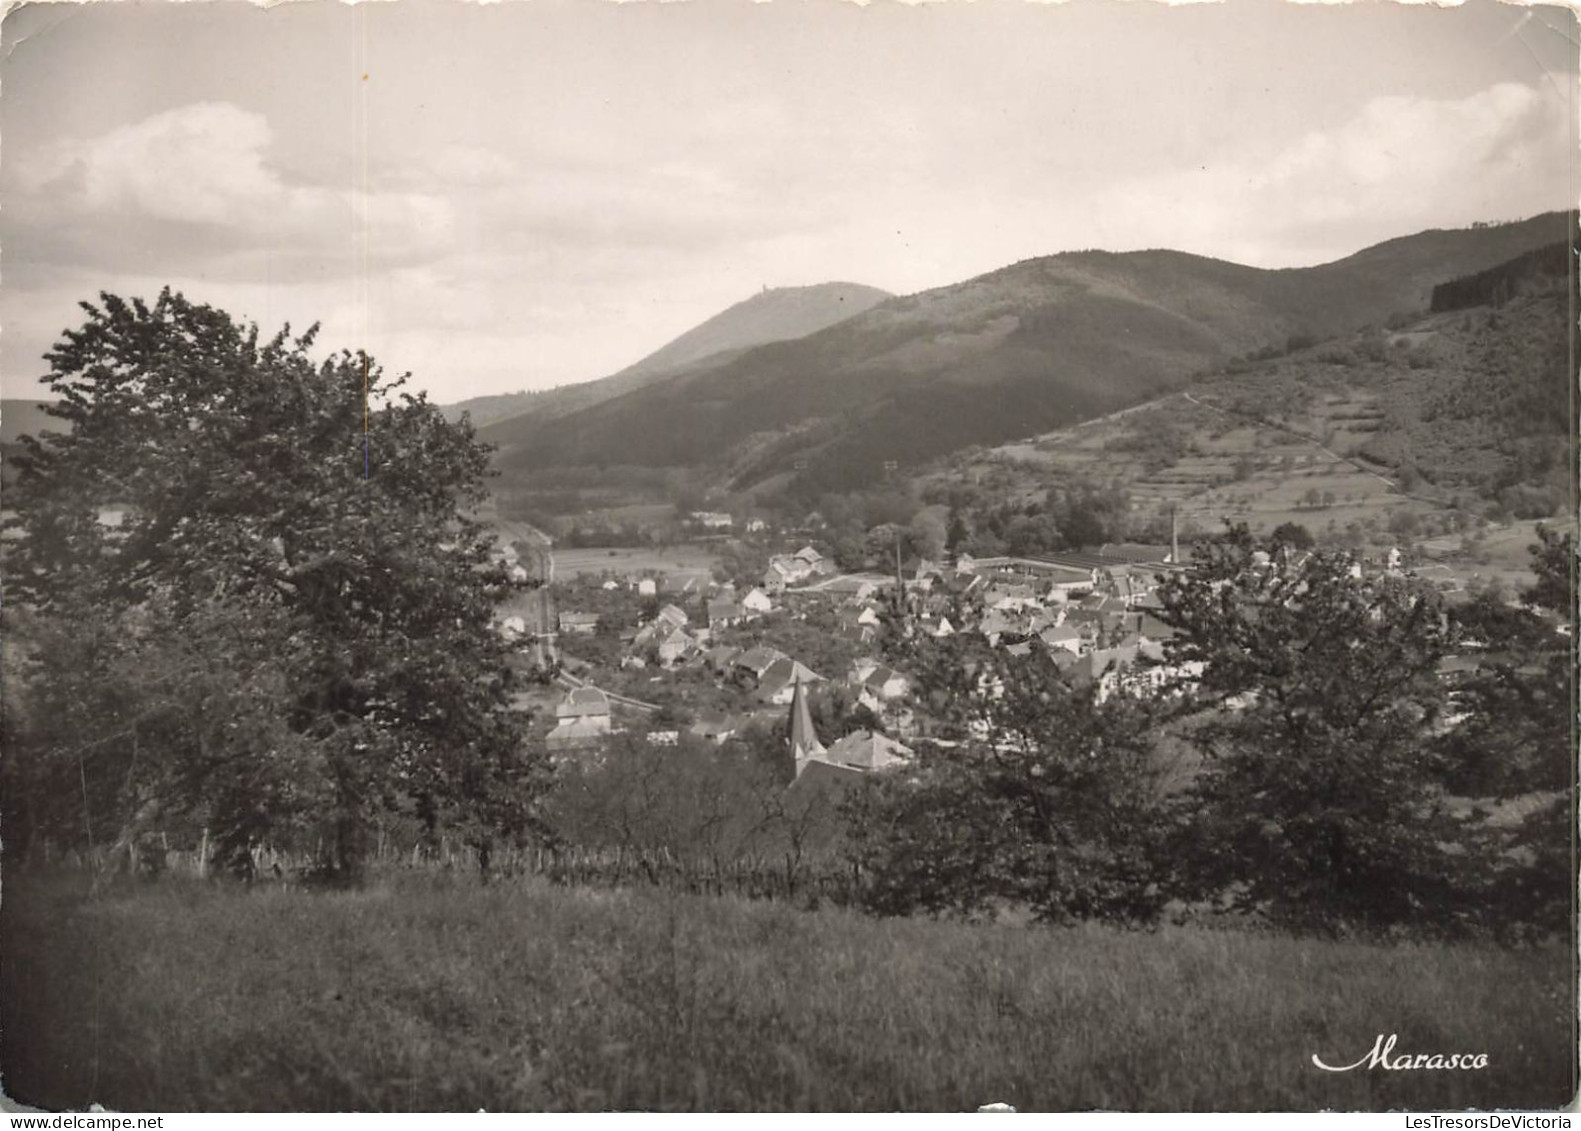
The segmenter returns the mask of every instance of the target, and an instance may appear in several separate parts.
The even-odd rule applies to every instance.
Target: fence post
[[[206,825],[202,831],[198,860],[198,878],[204,878],[207,874],[207,866],[209,831]]]

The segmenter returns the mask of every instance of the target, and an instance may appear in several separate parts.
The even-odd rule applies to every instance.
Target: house
[[[880,733],[858,730],[837,741],[823,752],[821,759],[831,764],[861,771],[875,771],[906,762],[912,757],[913,751],[903,744]]]
[[[1077,655],[1081,652],[1083,643],[1082,635],[1075,625],[1070,622],[1043,629],[1039,635],[1044,645],[1052,651],[1063,650],[1072,655]]]
[[[657,642],[661,643],[666,640],[677,630],[684,630],[689,620],[688,615],[674,604],[663,607],[651,622],[636,633],[632,641],[634,646],[641,647]]]
[[[658,746],[676,746],[679,741],[679,731],[673,730],[655,730],[647,732],[645,739],[648,744]]]
[[[675,573],[665,575],[660,584],[660,591],[668,595],[674,595],[684,597],[694,596],[702,592],[706,586],[705,580],[696,574]]]
[[[767,702],[779,705],[790,704],[799,686],[805,683],[825,682],[824,678],[793,659],[782,656],[766,669],[759,680],[758,689],[759,697]]]
[[[1095,583],[1090,580],[1077,580],[1073,581],[1056,581],[1050,584],[1046,592],[1045,600],[1060,604],[1079,601],[1091,594]]]
[[[636,585],[636,589],[639,595],[644,596],[656,596],[658,591],[657,582],[652,577],[640,579]]]
[[[765,672],[776,662],[786,657],[777,650],[761,645],[740,653],[733,659],[733,669],[748,674],[755,680],[761,680]]]
[[[771,559],[763,575],[762,588],[770,593],[780,592],[788,585],[800,580],[806,572],[791,559],[780,557]]]
[[[893,720],[902,712],[899,703],[910,690],[910,679],[884,665],[875,665],[863,675],[858,685],[858,702],[874,714]]]
[[[666,666],[672,666],[684,658],[697,647],[696,641],[684,629],[677,627],[670,630],[668,634],[661,637],[657,646],[657,654],[660,663]]]
[[[659,610],[655,622],[663,622],[672,628],[683,628],[687,626],[689,618],[686,612],[674,604],[668,604]]]
[[[766,521],[760,518],[751,518],[746,522],[745,527],[746,531],[750,533],[757,533],[765,531],[767,527]]]
[[[1117,693],[1135,695],[1154,694],[1167,690],[1179,681],[1199,679],[1205,666],[1199,661],[1175,665],[1163,663],[1163,649],[1151,641],[1135,645],[1096,650],[1083,657],[1071,670],[1073,681],[1079,684],[1095,680],[1098,685],[1098,701],[1102,702]]]
[[[720,675],[727,673],[731,668],[735,660],[741,653],[741,649],[726,645],[718,645],[708,650],[704,655],[704,661],[711,670]]]
[[[984,603],[988,608],[1004,611],[1019,611],[1039,603],[1035,592],[1030,585],[1023,584],[995,585],[984,594]]]
[[[612,726],[609,699],[603,691],[591,685],[572,689],[556,708],[557,726],[547,735],[546,744],[550,753],[560,753],[595,746],[611,732]]]
[[[610,703],[606,693],[592,684],[588,684],[571,690],[556,708],[556,720],[592,719],[601,720],[607,728],[611,715]]]
[[[770,597],[760,588],[753,588],[742,598],[740,604],[746,619],[767,614],[773,610],[773,603]]]
[[[909,679],[888,666],[878,664],[863,679],[863,688],[881,702],[888,702],[905,696],[910,688]]]
[[[558,616],[559,631],[563,634],[586,635],[592,634],[596,629],[599,622],[599,617],[597,613],[563,612]]]
[[[853,685],[861,685],[875,671],[879,669],[881,665],[880,661],[871,657],[863,657],[855,660],[847,676],[847,682]]]
[[[730,529],[733,524],[732,516],[727,513],[719,512],[694,512],[689,516],[691,521],[708,529]]]
[[[713,629],[732,626],[741,622],[744,612],[742,606],[736,602],[727,598],[723,598],[708,601],[706,607],[709,627]]]
[[[1028,635],[1038,635],[1047,629],[1059,625],[1063,619],[1058,611],[1051,611],[1038,606],[1030,606],[1027,612],[1024,628]]]
[[[1050,648],[1048,654],[1051,661],[1056,669],[1074,679],[1077,666],[1082,662],[1081,654],[1061,648]]]
[[[717,743],[722,743],[731,737],[741,732],[751,722],[746,716],[715,710],[702,711],[688,729],[691,735]]]
[[[866,605],[856,619],[856,623],[863,626],[880,627],[881,619],[875,607],[871,605]]]
[[[979,631],[991,644],[996,645],[1007,636],[1020,635],[1020,623],[1007,613],[996,608],[988,610],[979,625]]]
[[[807,546],[793,555],[777,555],[771,559],[763,578],[763,588],[769,592],[779,592],[789,585],[798,583],[811,576],[834,573],[834,566],[811,546]]]

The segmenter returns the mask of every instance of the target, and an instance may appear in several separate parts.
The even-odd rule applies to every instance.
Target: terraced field
[[[1386,469],[1363,458],[1358,451],[1383,416],[1376,395],[1355,391],[1318,398],[1303,411],[1276,422],[1253,421],[1235,411],[1224,396],[1211,390],[1173,395],[1123,413],[993,450],[988,459],[1000,466],[1019,465],[1030,484],[1075,479],[1124,485],[1138,513],[1166,513],[1173,506],[1187,528],[1213,529],[1226,520],[1244,522],[1259,532],[1292,520],[1316,528],[1373,522],[1385,529],[1398,511],[1424,517],[1444,510],[1439,501],[1405,495]],[[1173,457],[1169,443],[1178,443],[1183,453]]]

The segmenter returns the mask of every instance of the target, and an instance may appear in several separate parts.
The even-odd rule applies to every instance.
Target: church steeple
[[[800,775],[808,762],[823,755],[825,748],[816,734],[804,688],[805,682],[798,678],[794,685],[790,711],[790,741],[796,775]]]

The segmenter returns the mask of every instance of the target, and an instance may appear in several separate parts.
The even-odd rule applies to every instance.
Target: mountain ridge
[[[714,466],[739,490],[796,469],[809,490],[851,487],[880,477],[888,462],[915,463],[958,449],[1058,427],[1166,392],[1236,356],[1295,338],[1322,338],[1428,309],[1433,285],[1483,269],[1571,234],[1571,216],[1553,212],[1512,224],[1400,236],[1324,265],[1267,270],[1167,249],[1132,252],[1078,251],[1024,260],[961,282],[883,301],[868,311],[798,339],[757,346],[732,357],[670,372],[663,380],[557,419],[552,429],[521,418],[484,428],[484,438],[500,445],[498,463],[507,473],[543,467],[616,463],[663,467]]]
[[[882,289],[841,281],[802,286],[767,288],[734,304],[684,332],[646,356],[606,377],[540,392],[508,394],[476,398],[440,407],[449,419],[458,419],[464,411],[480,427],[515,416],[531,416],[543,419],[556,418],[631,392],[682,369],[723,363],[746,349],[782,340],[793,340],[823,329],[893,296]]]

